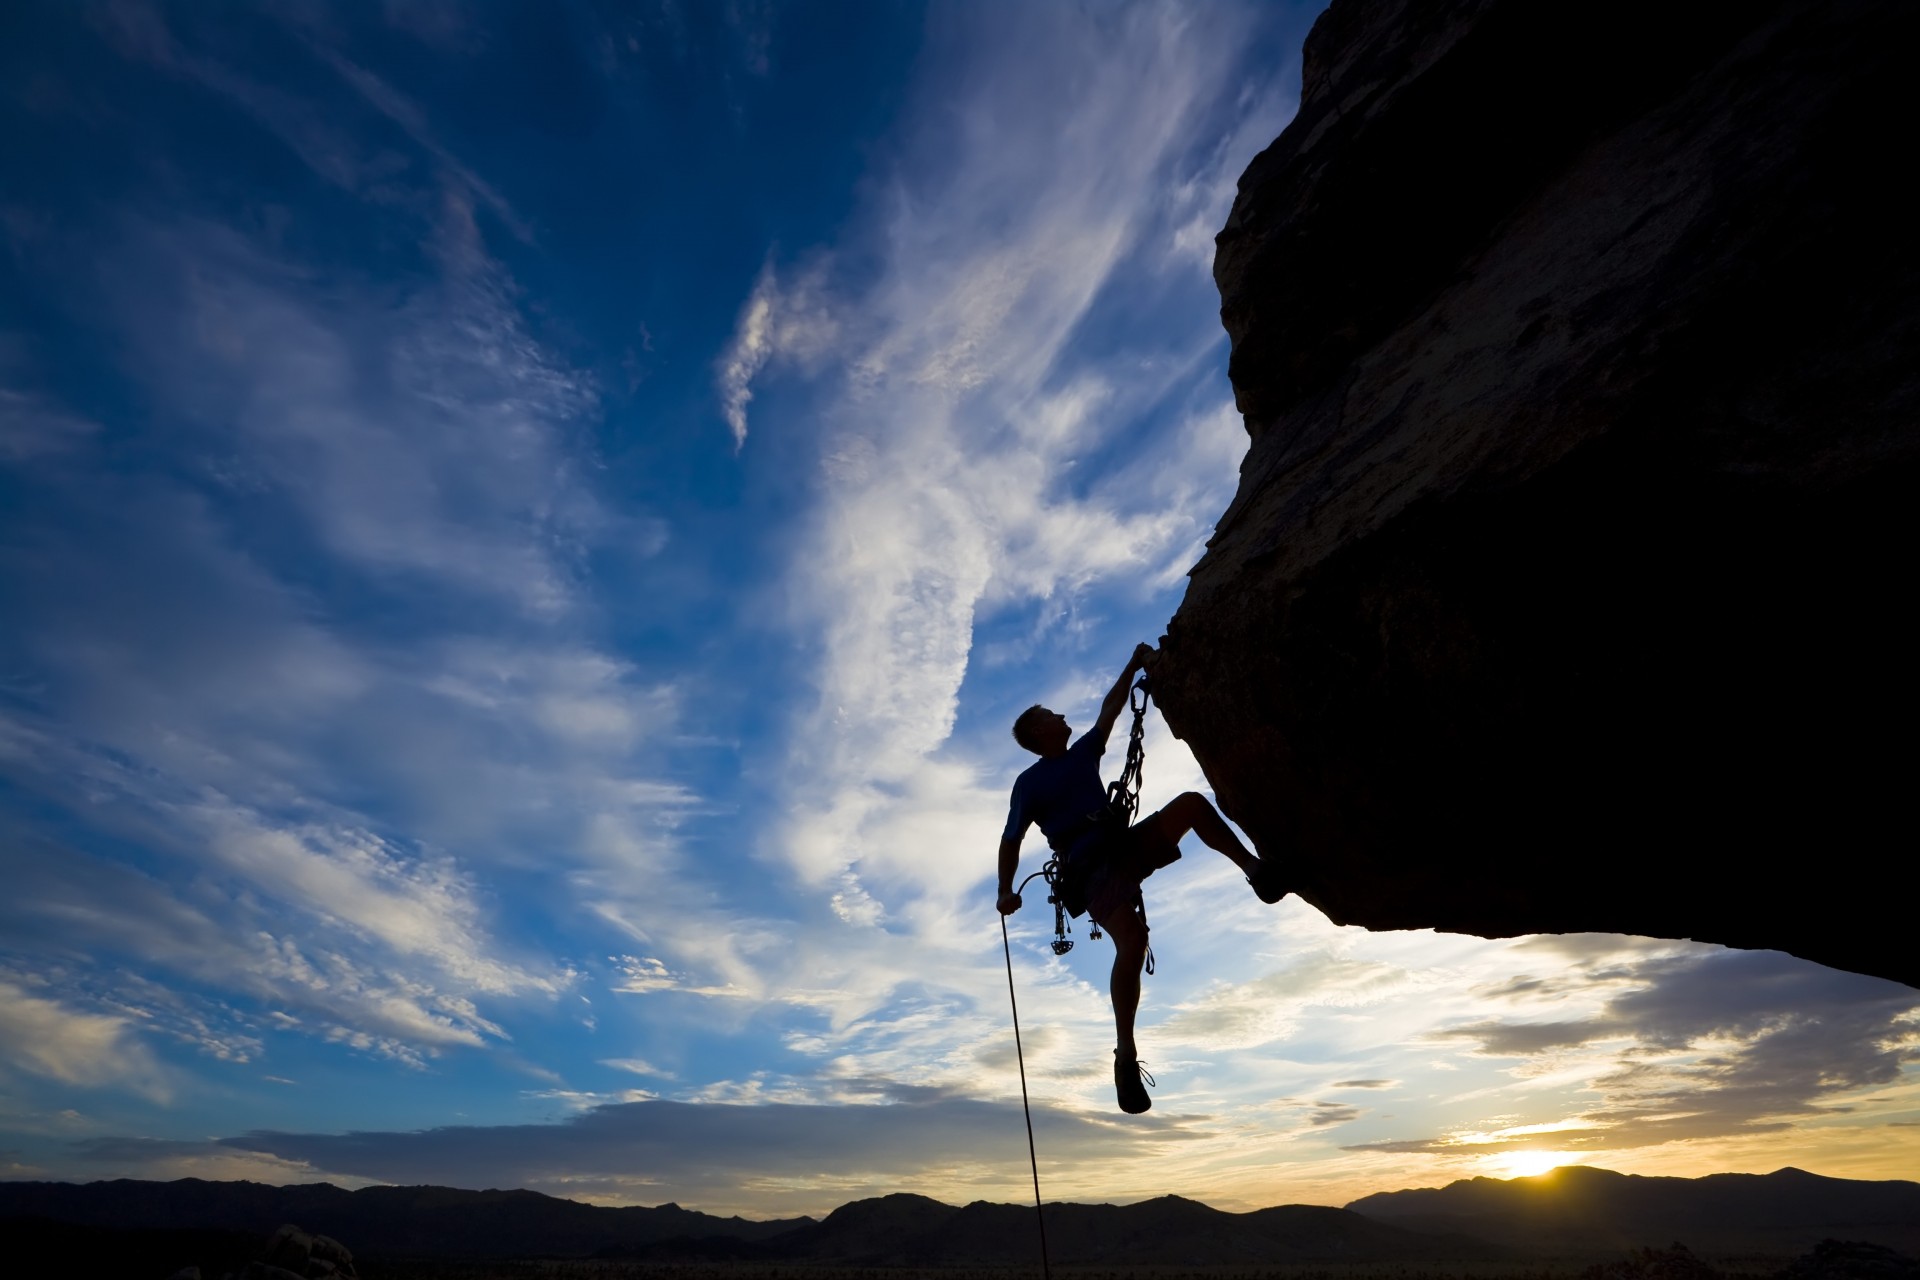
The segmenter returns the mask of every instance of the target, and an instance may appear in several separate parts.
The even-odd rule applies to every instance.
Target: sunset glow
[[[1489,1175],[1502,1178],[1531,1177],[1547,1173],[1562,1166],[1582,1163],[1579,1157],[1572,1153],[1549,1150],[1524,1150],[1507,1152],[1485,1158],[1486,1171]]]

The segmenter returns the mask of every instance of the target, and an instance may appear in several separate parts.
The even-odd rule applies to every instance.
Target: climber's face
[[[1042,753],[1049,754],[1065,749],[1071,738],[1071,729],[1064,717],[1048,709],[1042,708],[1034,717],[1033,736]]]

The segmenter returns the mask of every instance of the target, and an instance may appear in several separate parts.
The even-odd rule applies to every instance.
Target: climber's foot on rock
[[[1262,901],[1269,904],[1276,903],[1286,896],[1289,890],[1282,882],[1280,868],[1272,862],[1261,860],[1256,868],[1247,875],[1247,880]]]

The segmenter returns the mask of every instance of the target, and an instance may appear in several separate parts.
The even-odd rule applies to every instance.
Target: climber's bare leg
[[[1205,796],[1195,792],[1186,792],[1143,821],[1142,825],[1153,824],[1161,836],[1176,846],[1189,831],[1196,834],[1205,844],[1226,856],[1246,874],[1252,875],[1261,864],[1260,859],[1247,849]]]
[[[1116,1025],[1118,1055],[1130,1062],[1138,1058],[1134,1035],[1136,1017],[1141,994],[1141,976],[1148,945],[1148,928],[1144,917],[1130,907],[1109,912],[1111,919],[1099,922],[1113,940],[1116,954],[1111,973],[1110,990]]]

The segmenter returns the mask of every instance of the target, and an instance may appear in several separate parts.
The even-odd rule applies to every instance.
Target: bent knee
[[[1205,815],[1212,812],[1212,805],[1206,796],[1194,791],[1180,793],[1167,807],[1185,826],[1191,828],[1195,821]]]
[[[1143,954],[1148,944],[1148,931],[1143,921],[1129,910],[1115,922],[1103,925],[1118,951],[1124,954]]]

